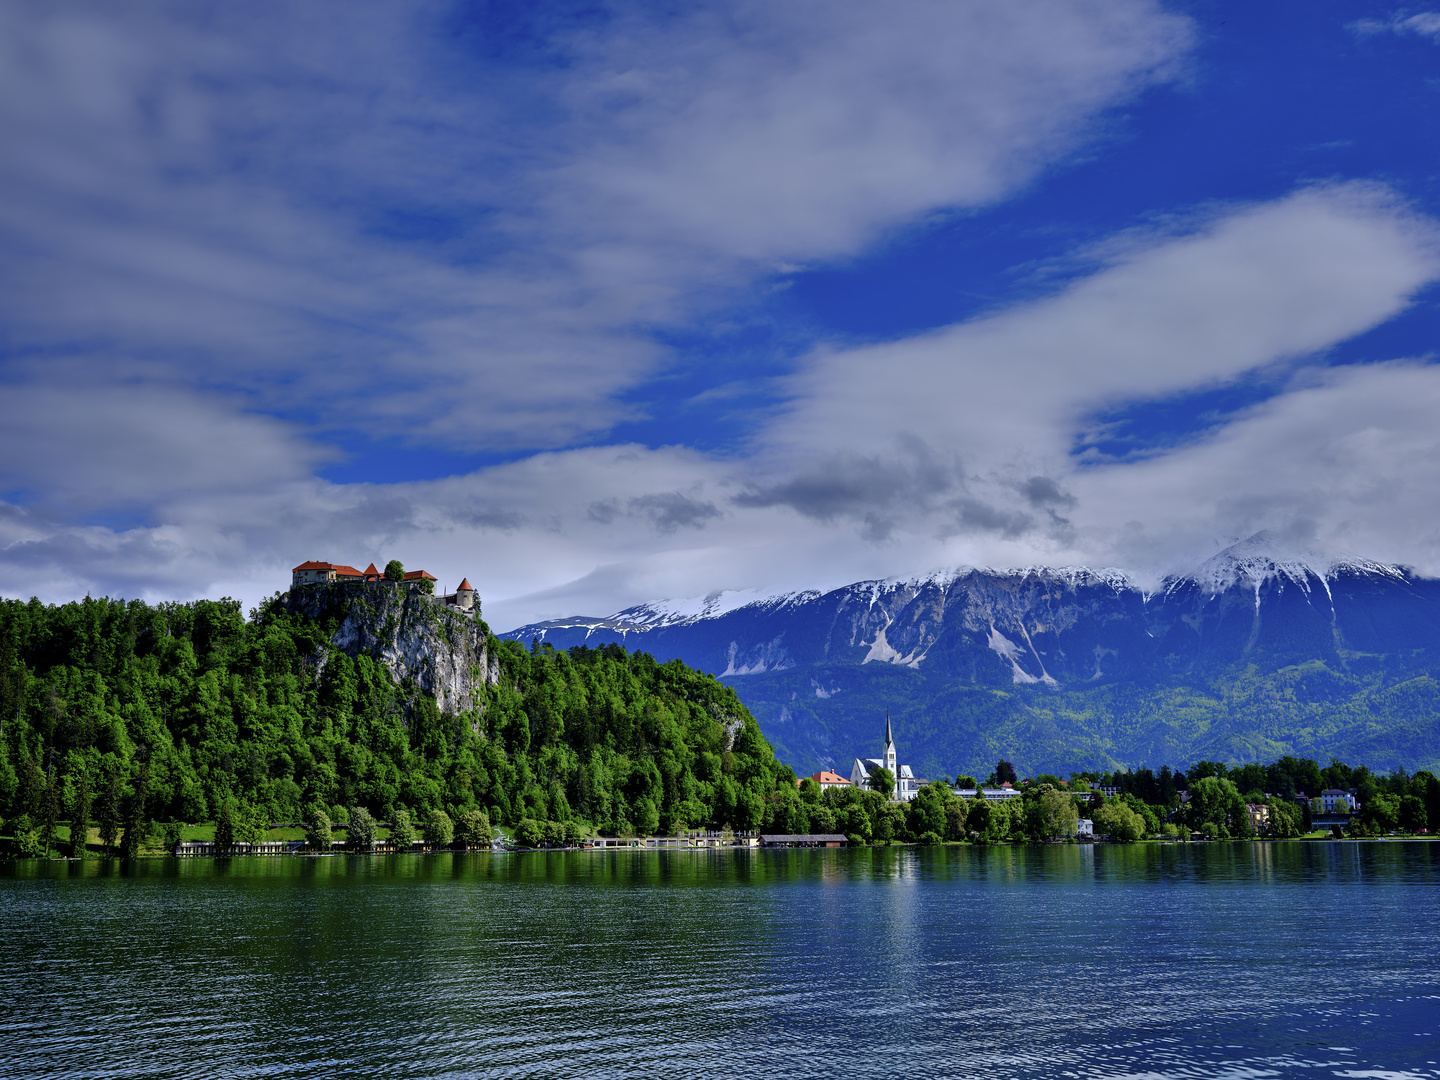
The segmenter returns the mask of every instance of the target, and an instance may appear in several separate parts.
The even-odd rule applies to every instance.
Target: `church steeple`
[[[886,732],[883,759],[885,768],[898,778],[897,759],[897,754],[893,738],[891,721],[889,711],[887,707]]]

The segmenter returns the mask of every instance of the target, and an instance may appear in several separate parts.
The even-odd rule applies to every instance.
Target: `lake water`
[[[871,1077],[1440,1077],[1440,843],[1335,842],[1114,847],[875,849],[776,852],[604,853],[183,860],[0,865],[0,1077],[273,1077],[706,1076]]]

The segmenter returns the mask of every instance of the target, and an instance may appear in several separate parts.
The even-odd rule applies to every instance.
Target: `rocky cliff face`
[[[400,685],[408,680],[422,692],[435,696],[441,712],[464,712],[476,706],[475,690],[499,682],[498,660],[487,649],[487,636],[478,607],[467,613],[438,603],[414,587],[383,582],[308,586],[291,590],[284,599],[287,612],[317,621],[336,619],[340,623],[330,638],[333,646],[353,658],[363,653],[382,665]]]

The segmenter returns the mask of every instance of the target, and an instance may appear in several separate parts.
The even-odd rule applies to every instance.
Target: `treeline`
[[[1204,760],[1183,771],[1145,769],[1107,773],[1076,773],[1071,779],[1116,788],[1133,803],[1149,806],[1155,815],[1177,811],[1176,822],[1217,837],[1253,835],[1246,804],[1267,806],[1267,833],[1281,838],[1311,831],[1311,806],[1297,803],[1297,795],[1314,799],[1326,790],[1339,790],[1351,795],[1361,808],[1348,828],[1350,835],[1379,835],[1394,831],[1440,831],[1440,781],[1427,769],[1411,774],[1402,769],[1378,775],[1365,766],[1351,766],[1334,759],[1324,767],[1309,759],[1286,756],[1270,764],[1251,763],[1235,766]]]
[[[244,617],[236,600],[158,604],[90,599],[56,606],[0,601],[0,803],[7,834],[49,849],[58,820],[98,826],[107,845],[158,832],[160,823],[228,821],[242,835],[263,823],[314,819],[317,810],[342,821],[357,807],[382,820],[434,821],[437,811],[458,822],[476,810],[498,825],[533,821],[545,835],[567,835],[566,823],[609,834],[652,833],[703,827],[762,828],[785,816],[796,785],[732,690],[676,661],[664,664],[617,647],[561,653],[488,638],[501,674],[469,713],[442,714],[432,697],[395,682],[368,656],[349,657],[329,645],[335,626],[289,615],[277,600]]]

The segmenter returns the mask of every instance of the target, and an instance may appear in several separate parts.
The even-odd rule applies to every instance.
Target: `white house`
[[[1347,813],[1353,810],[1357,804],[1349,792],[1339,789],[1326,789],[1315,799],[1311,799],[1311,808],[1313,813],[1317,802],[1323,807],[1323,814]]]
[[[958,788],[952,789],[958,797],[965,799],[974,799],[981,796],[988,802],[1003,802],[1013,798],[1021,797],[1022,791],[1007,783],[997,788]]]

